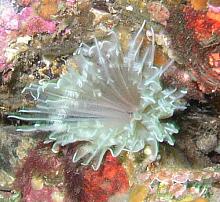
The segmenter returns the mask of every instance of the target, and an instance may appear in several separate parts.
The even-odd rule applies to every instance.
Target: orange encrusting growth
[[[85,198],[82,199],[83,202],[89,201],[100,202],[104,202],[108,201],[109,197],[112,196],[117,193],[122,193],[127,191],[129,187],[128,177],[127,177],[125,169],[123,167],[116,158],[112,157],[112,156],[109,152],[106,156],[104,163],[97,172],[90,168],[89,169],[85,169],[83,182],[84,186]]]
[[[191,0],[191,4],[194,9],[197,10],[201,10],[206,8],[207,6],[207,4],[208,0]]]
[[[200,198],[202,197],[198,198],[192,201],[193,202],[209,202],[209,200],[205,198]]]
[[[154,59],[154,64],[157,66],[161,66],[167,64],[168,60],[168,57],[163,53],[161,49],[156,49]]]
[[[57,0],[42,0],[41,3],[37,9],[38,14],[45,19],[52,19],[50,18],[58,12],[58,5]]]

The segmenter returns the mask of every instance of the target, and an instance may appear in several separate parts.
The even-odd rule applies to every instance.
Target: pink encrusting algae
[[[48,33],[52,33],[56,31],[56,24],[54,21],[50,21],[46,20],[41,17],[37,16],[34,11],[33,8],[29,7],[27,7],[23,9],[21,13],[19,13],[19,17],[21,24],[21,29],[25,34],[32,35],[38,33],[44,33],[44,32]]]
[[[9,68],[11,62],[8,58],[8,56],[6,53],[6,49],[9,48],[11,43],[15,41],[18,37],[27,35],[32,36],[36,34],[43,33],[54,33],[56,30],[56,26],[57,22],[55,21],[50,20],[46,20],[39,16],[32,7],[25,7],[19,12],[17,12],[17,11],[9,1],[5,2],[4,1],[2,5],[1,3],[0,12],[0,72],[5,71]]]
[[[9,1],[2,3],[0,6],[0,72],[1,72],[6,68],[7,62],[7,58],[5,55],[5,51],[8,46],[9,46],[9,42],[13,39],[13,36],[14,32],[18,31],[19,24],[18,19],[18,17],[15,11],[15,10],[10,3]]]

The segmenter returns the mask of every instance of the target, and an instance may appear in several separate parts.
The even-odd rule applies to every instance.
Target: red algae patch
[[[73,197],[75,199],[74,201],[86,202],[90,201],[97,202],[107,202],[110,197],[116,194],[124,193],[128,190],[129,186],[128,178],[125,170],[123,167],[115,157],[112,157],[108,152],[101,166],[98,171],[94,171],[91,167],[77,167],[77,165],[72,162],[72,158],[68,155],[64,158],[69,158],[64,164],[64,184],[66,188],[66,192],[65,201],[72,202]]]
[[[57,185],[52,185],[51,182],[55,179],[59,178],[60,174],[62,170],[61,167],[61,163],[56,155],[50,152],[50,150],[47,146],[39,144],[36,148],[30,151],[27,157],[22,165],[18,170],[16,174],[16,179],[14,183],[15,189],[21,192],[22,196],[22,201],[27,202],[39,201],[54,202],[52,198],[54,192],[59,192],[60,194],[63,190]]]
[[[83,202],[89,201],[98,202],[103,202],[107,201],[110,196],[112,196],[117,193],[122,193],[127,191],[129,186],[128,181],[128,179],[124,168],[120,164],[116,158],[112,157],[110,153],[108,153],[106,157],[104,165],[97,171],[95,171],[91,169],[86,169],[84,172],[84,180],[85,194],[85,198]]]
[[[199,42],[203,41],[208,40],[213,36],[213,34],[220,36],[220,14],[218,13],[216,13],[210,10],[208,12],[206,11],[198,11],[191,9],[193,8],[186,7],[184,10],[185,17],[186,21],[186,25],[188,29],[192,29],[194,31],[195,37]]]

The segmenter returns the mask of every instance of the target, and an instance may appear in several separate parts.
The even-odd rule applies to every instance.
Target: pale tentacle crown
[[[153,29],[152,32],[152,37],[150,45],[146,47],[143,42],[145,36],[144,31],[145,21],[139,30],[130,41],[127,50],[123,52],[119,39],[118,34],[110,31],[108,40],[99,41],[95,38],[93,46],[82,44],[71,59],[78,68],[74,68],[67,64],[69,71],[60,77],[58,81],[42,81],[37,84],[32,84],[23,90],[30,93],[37,103],[36,107],[32,109],[26,109],[20,110],[18,115],[11,115],[10,117],[33,122],[34,125],[17,129],[21,131],[47,131],[51,132],[46,142],[54,142],[52,151],[56,152],[59,145],[63,146],[71,143],[80,142],[75,153],[73,155],[73,162],[79,161],[85,165],[91,164],[96,171],[98,169],[107,150],[110,150],[113,156],[118,156],[122,150],[133,152],[137,152],[143,149],[147,144],[151,149],[151,153],[148,158],[152,161],[155,160],[158,152],[158,142],[167,141],[170,145],[174,144],[172,134],[178,132],[173,123],[169,123],[166,118],[171,117],[176,109],[184,109],[184,103],[179,100],[186,94],[186,90],[169,89],[164,89],[160,82],[160,78],[163,73],[172,63],[172,61],[161,67],[155,67],[153,63],[155,50]]]

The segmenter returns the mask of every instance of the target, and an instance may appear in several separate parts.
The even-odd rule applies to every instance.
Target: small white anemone
[[[186,90],[168,89],[163,89],[160,82],[160,78],[164,71],[172,65],[172,61],[161,67],[155,67],[153,64],[155,49],[153,29],[152,31],[152,43],[147,47],[143,47],[145,21],[139,30],[129,43],[128,50],[123,53],[118,36],[114,31],[109,33],[109,40],[99,41],[95,38],[93,46],[82,44],[76,52],[72,59],[77,66],[77,72],[72,66],[68,66],[68,72],[60,77],[59,81],[45,81],[38,84],[32,84],[23,90],[30,92],[34,99],[38,101],[35,109],[28,109],[20,110],[21,115],[9,116],[22,120],[31,121],[36,123],[29,128],[22,128],[17,130],[24,131],[51,131],[47,142],[54,142],[52,151],[56,152],[58,145],[62,146],[76,142],[81,142],[73,156],[73,162],[79,161],[86,165],[91,164],[96,171],[98,169],[107,150],[111,152],[114,157],[118,156],[122,150],[133,152],[137,152],[143,149],[147,144],[150,148],[149,157],[152,161],[156,159],[158,152],[158,142],[167,141],[170,145],[174,144],[171,134],[179,132],[172,123],[166,122],[166,118],[171,117],[176,109],[185,109],[184,104],[179,100],[186,94]]]

